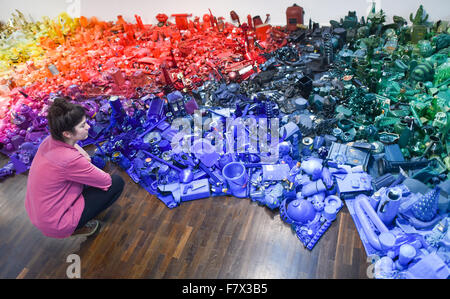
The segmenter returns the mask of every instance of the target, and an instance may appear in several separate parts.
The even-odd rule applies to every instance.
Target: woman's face
[[[90,127],[86,120],[86,117],[84,116],[81,122],[74,127],[74,132],[67,132],[69,133],[68,136],[64,136],[67,138],[71,140],[76,142],[81,140],[85,140],[88,136],[88,134]]]

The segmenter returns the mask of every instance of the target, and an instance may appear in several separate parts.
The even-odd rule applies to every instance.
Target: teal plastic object
[[[432,46],[430,41],[426,40],[420,40],[418,43],[419,53],[425,58],[429,57],[433,54],[434,50]]]
[[[420,82],[429,81],[433,81],[434,75],[434,65],[427,61],[425,61],[418,64],[414,67],[413,68],[410,75],[410,79],[414,81],[422,81]]]
[[[436,48],[437,51],[446,48],[450,46],[450,35],[448,34],[443,33],[436,36],[435,36],[431,39],[433,44]]]

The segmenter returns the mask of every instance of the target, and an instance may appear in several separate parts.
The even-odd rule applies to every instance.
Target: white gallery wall
[[[332,0],[305,0],[301,1],[287,0],[189,0],[182,1],[178,0],[56,0],[0,0],[0,20],[7,21],[16,9],[20,10],[27,18],[31,17],[35,21],[39,20],[44,16],[55,17],[60,13],[65,11],[75,17],[82,15],[88,17],[95,16],[101,20],[110,21],[117,21],[117,15],[122,15],[126,21],[135,22],[134,15],[137,14],[141,16],[143,22],[147,24],[157,24],[155,17],[158,13],[164,13],[168,15],[179,13],[187,13],[201,17],[205,14],[209,14],[209,9],[217,17],[221,16],[230,22],[230,11],[235,10],[242,22],[246,22],[248,14],[261,16],[262,21],[266,20],[266,13],[270,14],[270,25],[286,25],[286,8],[295,4],[304,7],[305,13],[304,20],[307,25],[310,18],[321,25],[329,25],[329,20],[338,20],[345,16],[349,10],[356,11],[359,19],[367,14],[372,6],[372,2],[376,3],[377,10],[381,8],[386,13],[387,22],[391,22],[394,15],[402,16],[409,21],[409,13],[416,11],[420,4],[423,4],[432,21],[443,20],[450,20],[450,0],[348,0],[344,1]],[[168,20],[174,21],[174,17]]]

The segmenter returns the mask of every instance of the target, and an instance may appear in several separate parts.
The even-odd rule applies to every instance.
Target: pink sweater
[[[106,191],[110,187],[112,182],[109,174],[102,171],[91,163],[74,147],[60,141],[55,140],[49,135],[41,144],[32,162],[28,177],[25,207],[32,223],[46,236],[56,238],[64,238],[69,236],[73,233],[77,226],[84,208],[84,199],[82,193],[84,185],[89,185]]]

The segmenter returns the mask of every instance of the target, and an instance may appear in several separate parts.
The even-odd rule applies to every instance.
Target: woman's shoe
[[[85,237],[90,236],[94,234],[99,229],[100,225],[99,221],[97,220],[90,220],[81,228],[74,231],[74,233],[70,236]]]

